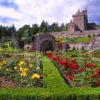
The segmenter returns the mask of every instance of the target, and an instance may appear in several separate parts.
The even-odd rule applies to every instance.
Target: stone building
[[[83,10],[83,11],[78,10],[76,14],[74,15],[73,16],[73,21],[72,19],[68,25],[68,31],[71,33],[78,31],[82,32],[86,30],[96,29],[95,28],[95,23],[88,23],[88,19],[87,10]]]

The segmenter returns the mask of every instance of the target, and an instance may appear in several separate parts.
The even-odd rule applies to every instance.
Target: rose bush
[[[63,77],[66,81],[67,79],[68,84],[72,86],[77,86],[79,87],[88,86],[86,87],[91,86],[89,87],[94,86],[100,86],[100,78],[99,80],[100,76],[100,69],[94,61],[88,58],[84,59],[86,60],[78,61],[78,59],[76,58],[67,58],[63,55],[56,55],[52,53],[48,53],[47,56],[55,63],[56,63],[57,66],[60,71],[63,75]],[[80,64],[78,63],[83,62]]]

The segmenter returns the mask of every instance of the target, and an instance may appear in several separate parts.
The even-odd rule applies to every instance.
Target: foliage
[[[42,78],[43,72],[41,67],[40,69],[40,65],[41,64],[37,64],[35,60],[35,58],[34,54],[33,56],[30,56],[24,57],[24,55],[20,55],[16,54],[16,55],[14,54],[13,56],[12,52],[10,53],[9,51],[8,55],[6,52],[6,54],[4,53],[0,55],[0,76],[4,77],[15,82],[16,82],[17,86],[20,87],[27,87],[38,86],[42,86],[42,80],[43,76]],[[38,60],[38,62],[38,63],[41,61],[38,59],[37,58],[36,60]],[[34,60],[31,60],[32,59]]]
[[[100,82],[99,78],[100,74],[100,68],[98,66],[98,62],[93,62],[95,61],[90,58],[84,58],[80,59],[79,57],[75,58],[77,57],[69,59],[64,57],[64,55],[58,56],[60,55],[55,55],[51,53],[48,53],[48,57],[54,62],[56,63],[56,65],[63,75],[64,78],[67,82],[68,80],[69,85],[74,86],[82,87],[83,86],[100,86]]]
[[[49,30],[49,26],[47,22],[43,21],[42,22],[39,28],[39,32],[48,32]]]
[[[15,35],[16,30],[14,25],[13,25],[9,27],[8,26],[4,27],[6,26],[0,26],[0,38],[4,37],[9,36]]]
[[[47,57],[43,57],[43,62],[45,62],[44,65],[44,74],[45,79],[44,81],[46,85],[47,83],[47,85],[43,87],[45,88],[18,88],[14,89],[10,88],[1,88],[0,91],[0,99],[7,100],[5,99],[10,100],[34,100],[32,99],[39,100],[45,100],[49,99],[54,100],[67,100],[65,99],[70,100],[81,100],[79,99],[83,100],[87,100],[85,99],[92,100],[99,100],[100,96],[100,88],[88,88],[90,87],[86,88],[70,88],[67,86],[66,85],[63,80],[60,76],[57,69],[56,68],[53,64]],[[57,76],[56,74],[57,72]],[[56,85],[57,83],[57,87]],[[47,66],[48,65],[50,66]]]
[[[53,23],[50,25],[51,24],[47,24],[49,23],[43,20],[40,25],[40,27],[38,24],[34,24],[31,26],[26,24],[18,29],[17,31],[14,26],[14,25],[9,27],[7,26],[8,27],[2,26],[0,26],[0,34],[1,32],[0,37],[7,36],[12,36],[12,34],[12,33],[16,33],[17,34],[13,34],[14,36],[15,35],[20,38],[27,36],[32,38],[32,36],[39,32],[52,32],[67,31],[68,30],[67,26],[69,25],[65,24],[58,25],[58,23]]]
[[[35,99],[36,100],[45,100],[49,99],[54,100],[81,100],[79,99],[83,100],[87,100],[85,99],[92,100],[99,100],[100,96],[100,88],[88,88],[90,87],[84,88],[85,87],[79,88],[70,88],[66,85],[64,81],[61,77],[58,71],[51,61],[46,57],[44,57],[42,58],[44,63],[43,62],[44,70],[44,84],[45,82],[44,88],[33,88],[35,87],[29,88],[15,88],[17,89],[9,88],[0,88],[0,99],[3,100],[31,100]]]
[[[29,41],[31,37],[32,39],[33,33],[32,35],[32,30],[30,26],[31,25],[25,25],[19,29],[16,34],[17,36],[18,37],[22,39],[20,40],[23,40],[28,39]],[[24,37],[25,39],[23,39]]]
[[[76,38],[66,38],[66,42],[71,43],[87,43],[93,40],[93,37],[78,37]]]
[[[90,53],[94,56],[92,57],[100,58],[100,50],[96,50]]]

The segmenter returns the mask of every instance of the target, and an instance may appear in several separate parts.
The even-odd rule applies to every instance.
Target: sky
[[[0,0],[0,25],[10,26],[14,24],[17,29],[21,27],[26,24],[33,25],[31,24],[35,24],[35,23],[40,25],[40,24],[42,21],[43,20],[47,21],[50,25],[51,24],[54,22],[58,22],[59,24],[64,23],[69,23],[72,18],[72,15],[76,13],[78,9],[82,10],[87,9],[88,13],[89,22],[97,22],[95,23],[100,24],[100,0]]]

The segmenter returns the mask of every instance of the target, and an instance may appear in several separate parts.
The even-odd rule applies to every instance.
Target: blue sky
[[[42,20],[48,21],[50,24],[54,22],[63,23],[67,23],[72,19],[72,15],[75,14],[78,9],[82,10],[83,9],[87,8],[88,12],[89,23],[90,22],[95,22],[99,24],[100,24],[100,0],[0,0],[0,25],[7,25],[9,26],[13,24],[18,28],[24,25],[25,24],[29,24],[31,25],[35,23],[40,24]]]

